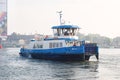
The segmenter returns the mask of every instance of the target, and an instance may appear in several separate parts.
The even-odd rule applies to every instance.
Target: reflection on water
[[[100,55],[100,61],[95,61],[77,62],[68,62],[52,61],[48,60],[30,59],[24,58],[19,56],[19,49],[18,48],[10,49],[4,49],[0,50],[0,80],[112,80],[110,79],[115,80],[120,79],[120,75],[117,71],[117,73],[113,72],[119,70],[120,73],[120,64],[115,63],[117,62],[115,58],[113,58],[118,56],[107,55],[109,54],[107,53],[103,54],[105,50],[102,49],[101,52],[102,55]],[[111,59],[111,58],[115,61],[110,61]],[[118,59],[119,60],[120,62],[120,59]],[[107,50],[105,51],[107,52]]]

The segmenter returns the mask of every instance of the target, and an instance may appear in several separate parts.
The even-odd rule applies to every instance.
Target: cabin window
[[[63,45],[61,41],[60,43],[60,47],[64,46]]]
[[[43,48],[43,45],[37,44],[35,44],[34,43],[33,48]]]
[[[38,43],[38,48],[43,48],[43,45],[39,45]]]
[[[52,48],[52,43],[49,43],[49,48]]]
[[[35,45],[34,43],[33,48],[37,48],[36,43]]]
[[[53,48],[56,47],[56,43],[53,43]]]
[[[52,43],[53,42],[49,43],[49,48],[53,48],[62,47],[63,46],[62,42],[54,42]]]
[[[59,47],[59,43],[56,43],[56,47]]]

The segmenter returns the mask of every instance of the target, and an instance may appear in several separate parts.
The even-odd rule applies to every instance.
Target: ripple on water
[[[95,61],[77,62],[65,62],[55,61],[45,60],[35,59],[31,59],[20,57],[18,53],[19,53],[19,48],[7,48],[9,49],[4,49],[0,50],[0,80],[112,80],[119,80],[120,78],[120,65],[119,60],[120,62],[120,56],[116,53],[115,53],[116,55],[111,54],[110,51],[102,49],[101,48],[100,55],[100,59],[99,61]],[[111,51],[112,53],[115,51]],[[120,49],[118,52],[119,53]],[[92,58],[91,60],[93,60]]]

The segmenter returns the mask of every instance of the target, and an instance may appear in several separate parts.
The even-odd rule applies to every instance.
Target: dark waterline
[[[91,57],[90,61],[82,62],[65,62],[55,61],[45,60],[35,59],[31,59],[20,57],[18,53],[19,53],[19,48],[8,48],[6,49],[1,49],[0,52],[0,80],[120,80],[120,49],[100,49],[100,60],[98,61],[97,62],[95,56]]]

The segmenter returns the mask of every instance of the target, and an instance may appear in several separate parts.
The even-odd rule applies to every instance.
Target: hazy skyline
[[[63,20],[67,21],[66,22],[66,23],[80,26],[82,29],[81,28],[80,32],[86,34],[90,33],[95,34],[100,34],[101,36],[105,36],[113,38],[114,37],[120,36],[120,30],[119,32],[120,22],[120,1],[118,0],[33,0],[8,0],[8,34],[12,34],[13,32],[25,34],[23,33],[29,34],[33,33],[33,34],[37,32],[37,33],[42,34],[52,34],[52,32],[51,27],[55,25],[59,25],[59,16],[56,12],[62,10],[63,12]]]

